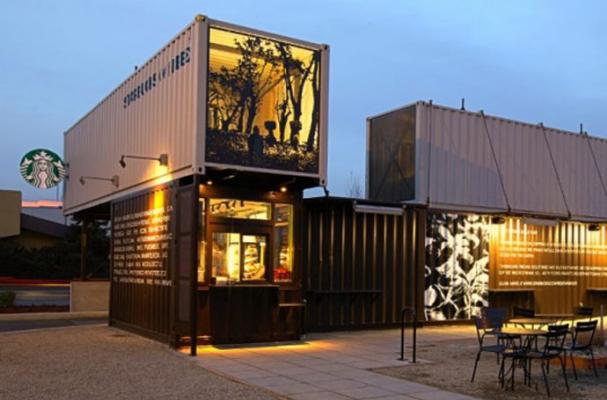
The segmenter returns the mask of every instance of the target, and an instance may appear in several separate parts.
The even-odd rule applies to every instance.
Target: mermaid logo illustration
[[[65,164],[57,154],[49,150],[43,149],[36,149],[27,153],[22,159],[20,165],[20,171],[21,175],[25,180],[36,188],[45,189],[51,188],[59,184],[65,176],[66,172]]]

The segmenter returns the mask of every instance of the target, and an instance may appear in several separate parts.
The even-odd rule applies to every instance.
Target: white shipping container
[[[196,173],[203,175],[208,168],[221,168],[317,178],[318,184],[326,184],[328,57],[328,46],[310,43],[233,25],[198,15],[195,20],[73,126],[64,134],[64,156],[69,168],[69,175],[64,187],[64,213],[69,214],[87,209],[156,185]],[[303,51],[316,52],[320,55],[317,72],[320,95],[317,123],[317,135],[312,139],[318,153],[313,170],[300,171],[284,169],[261,168],[231,163],[211,162],[205,159],[205,144],[207,129],[207,112],[209,57],[209,36],[212,29],[234,36],[260,38],[268,43],[285,43]],[[161,166],[160,162],[125,158],[126,168],[121,167],[119,161],[123,155],[156,158],[163,154],[168,155],[168,166]],[[233,52],[229,43],[215,46]],[[300,122],[301,136],[305,138]],[[264,121],[259,121],[257,125],[264,125]]]
[[[607,140],[585,135],[497,117],[420,102],[368,119],[368,143],[377,143],[385,135],[394,136],[394,129],[375,123],[407,110],[415,116],[414,129],[415,144],[406,156],[414,160],[414,177],[398,177],[395,159],[382,159],[375,154],[372,147],[368,152],[367,175],[369,180],[368,195],[373,200],[404,201],[428,205],[432,209],[459,211],[499,213],[553,217],[583,221],[607,221],[607,192],[604,187],[607,174]],[[397,185],[414,180],[414,189],[404,198],[393,198],[399,191],[385,185]],[[414,134],[403,130],[400,136],[408,137]]]

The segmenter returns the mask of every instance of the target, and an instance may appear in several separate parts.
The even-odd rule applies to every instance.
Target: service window
[[[230,232],[213,232],[212,237],[212,273],[215,278],[217,283],[228,283],[244,281],[257,281],[265,279],[267,267],[267,237],[264,235],[253,235]]]

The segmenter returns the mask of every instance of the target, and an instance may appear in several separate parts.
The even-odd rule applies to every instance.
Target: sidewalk
[[[268,389],[276,393],[296,400],[317,399],[378,399],[389,400],[394,399],[417,400],[455,400],[474,399],[472,397],[405,380],[376,373],[371,369],[386,367],[402,366],[414,368],[417,366],[398,360],[400,332],[396,330],[346,332],[311,334],[303,341],[290,344],[227,347],[201,346],[195,362],[206,368],[238,381]],[[472,337],[469,329],[452,328],[448,330],[427,330],[425,340],[439,341],[445,338]]]

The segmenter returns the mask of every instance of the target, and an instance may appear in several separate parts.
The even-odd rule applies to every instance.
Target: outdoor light
[[[505,222],[505,218],[502,216],[494,216],[492,217],[491,218],[491,224],[504,224]]]
[[[280,188],[280,192],[284,193],[287,192],[287,187],[285,186],[281,186]]]
[[[588,226],[588,230],[593,232],[598,231],[602,228],[601,227],[599,224],[589,224]]]
[[[139,156],[133,155],[122,155],[119,161],[120,166],[125,169],[126,165],[125,159],[129,158],[132,159],[147,160],[158,161],[161,166],[168,166],[168,154],[164,153],[163,153],[158,157]]]
[[[114,175],[110,178],[91,176],[82,176],[78,179],[81,185],[85,185],[87,180],[94,180],[111,182],[115,187],[119,187],[119,177],[116,175]]]
[[[207,180],[206,184],[209,186],[212,186],[213,185],[213,181],[211,180]]]
[[[353,206],[355,213],[385,214],[390,215],[403,215],[404,210],[400,207],[394,207],[378,206],[357,204],[355,201]]]

